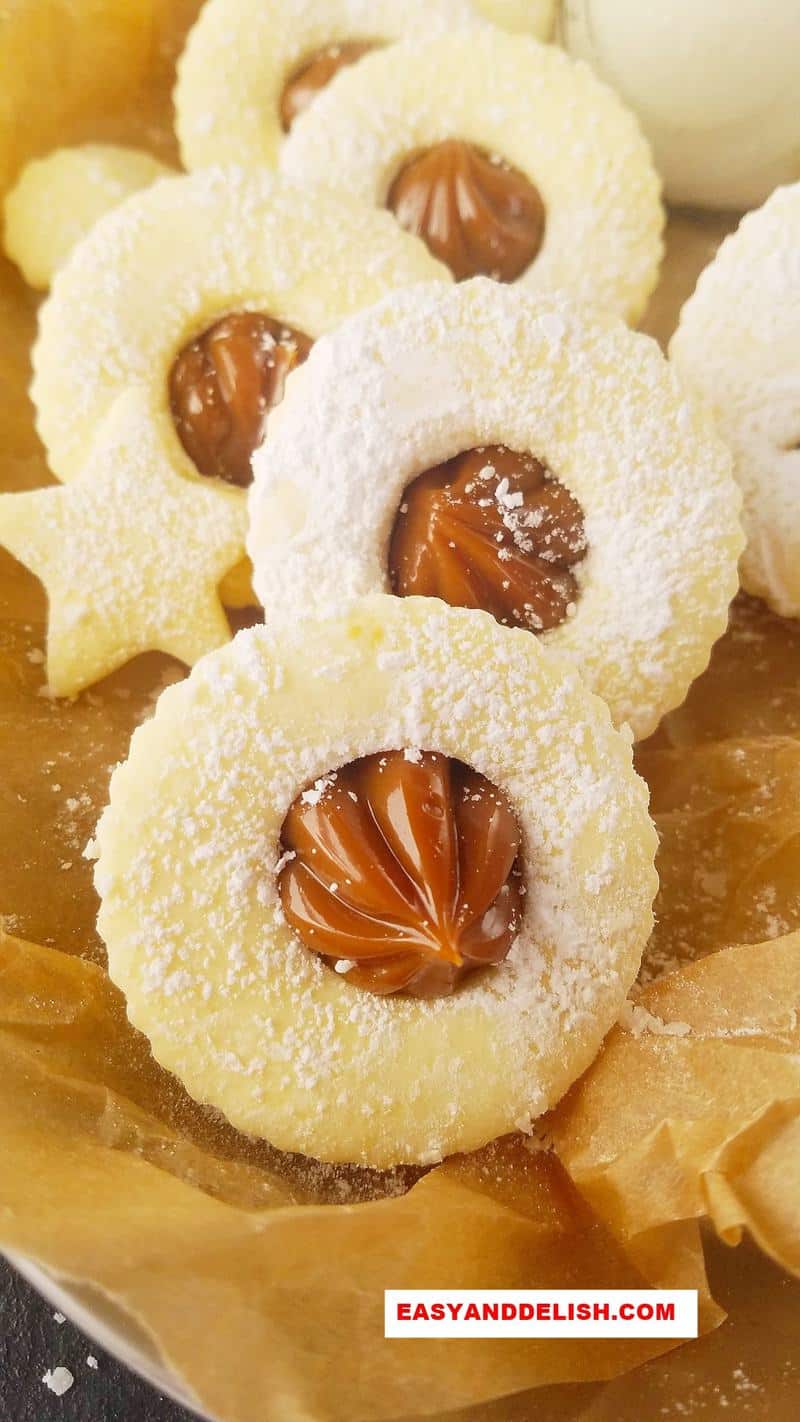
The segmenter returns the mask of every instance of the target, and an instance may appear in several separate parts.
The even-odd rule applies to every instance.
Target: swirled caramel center
[[[237,312],[223,317],[181,349],[173,364],[169,378],[169,397],[174,423],[182,445],[200,473],[244,488],[252,482],[251,456],[262,440],[267,415],[283,398],[285,382],[291,370],[305,360],[313,342],[301,332],[260,312]]]
[[[478,772],[437,752],[394,750],[358,759],[318,782],[293,802],[282,828],[283,865],[277,882],[285,915],[304,943],[355,985],[381,995],[401,992],[425,999],[450,994],[469,972],[501,962],[509,951],[520,922],[523,889],[519,864],[520,835],[506,796]]]
[[[586,555],[583,510],[566,488],[533,455],[516,453],[503,446],[488,446],[468,451],[419,475],[406,489],[394,524],[389,551],[389,572],[393,591],[399,596],[433,595],[452,605],[487,610],[501,623],[540,632],[555,627],[567,617],[580,592],[572,568]]]
[[[545,208],[539,192],[527,176],[501,158],[462,140],[448,139],[411,157],[393,180],[386,202],[402,227],[424,240],[432,254],[446,264],[458,281],[482,274],[506,283],[518,279],[536,257],[544,238]]]
[[[334,43],[322,48],[305,61],[287,80],[282,93],[279,108],[281,123],[284,132],[289,132],[296,118],[307,109],[318,95],[341,69],[352,65],[367,53],[378,47],[375,41],[354,41]]]

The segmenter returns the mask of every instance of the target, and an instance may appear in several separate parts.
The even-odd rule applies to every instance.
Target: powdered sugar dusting
[[[633,979],[651,920],[654,836],[646,814],[646,789],[631,771],[629,744],[612,732],[605,707],[585,694],[573,673],[542,653],[530,635],[502,629],[484,614],[467,614],[428,600],[379,598],[360,603],[330,625],[308,623],[243,632],[225,652],[203,660],[187,683],[164,694],[155,719],[134,736],[130,761],[113,776],[110,807],[98,827],[97,887],[104,899],[99,924],[109,948],[110,971],[127,992],[131,1016],[150,1036],[157,1056],[200,1098],[215,1101],[235,1123],[287,1147],[330,1158],[385,1164],[397,1159],[427,1160],[489,1138],[538,1113],[586,1065]],[[507,792],[523,829],[527,892],[523,928],[504,965],[439,1001],[385,1000],[351,987],[302,946],[284,923],[276,888],[279,834],[287,809],[304,786],[316,794],[321,777],[358,756],[400,747],[435,749],[465,760]],[[320,683],[308,672],[331,649],[342,659],[341,677]],[[287,668],[283,687],[274,690],[268,669],[275,660]],[[543,745],[535,731],[548,726],[555,732]]]
[[[164,459],[142,391],[133,388],[120,398],[102,426],[81,478],[68,486],[0,496],[0,541],[43,580],[49,599],[47,667],[50,687],[57,695],[72,695],[143,651],[160,648],[190,663],[228,638],[230,631],[217,595],[217,583],[243,555],[244,511],[241,502],[217,482],[181,479]]]
[[[744,493],[743,519],[749,542],[742,560],[743,584],[785,617],[800,615],[800,359],[800,185],[777,188],[761,209],[744,217],[737,231],[725,240],[682,310],[679,326],[670,344],[670,356],[685,379],[711,402],[722,433],[734,453],[734,471]]]
[[[273,165],[284,136],[280,120],[280,100],[286,80],[308,58],[334,42],[367,40],[379,45],[410,37],[420,41],[481,20],[469,0],[206,0],[178,65],[178,82],[175,93],[176,123],[184,163],[190,169],[228,161]]]
[[[282,181],[265,170],[230,167],[163,179],[132,197],[98,222],[59,272],[41,312],[32,386],[38,426],[55,475],[65,481],[79,476],[98,425],[119,395],[135,383],[147,390],[150,406],[159,417],[163,449],[177,470],[190,476],[196,471],[173,430],[168,405],[168,376],[178,350],[230,311],[258,310],[315,338],[353,312],[383,296],[396,285],[449,276],[418,240],[400,231],[388,213],[369,213],[349,198]]]
[[[664,1036],[681,1037],[689,1035],[691,1031],[689,1024],[681,1021],[666,1021],[649,1011],[640,1004],[627,1000],[623,1005],[619,1020],[621,1025],[636,1038],[648,1033]]]
[[[496,444],[535,455],[574,496],[584,512],[588,555],[573,568],[580,592],[569,619],[542,636],[546,644],[567,653],[609,705],[618,724],[628,720],[638,737],[649,733],[665,711],[681,701],[725,627],[742,539],[729,455],[714,433],[710,418],[687,398],[654,342],[614,321],[579,310],[564,296],[537,297],[481,279],[454,287],[422,285],[394,295],[318,343],[305,367],[290,377],[284,402],[271,418],[266,443],[255,456],[249,543],[258,593],[276,616],[291,616],[301,604],[334,605],[340,597],[388,589],[388,543],[404,490],[418,474],[466,450]],[[517,509],[503,507],[504,517],[524,539]]]
[[[280,170],[301,181],[327,183],[382,208],[392,181],[410,154],[450,138],[465,140],[501,157],[532,180],[545,203],[546,222],[543,246],[517,283],[540,292],[562,288],[620,314],[637,317],[657,279],[663,221],[659,182],[648,147],[633,116],[587,66],[572,60],[558,48],[489,27],[449,33],[370,54],[338,78],[295,123],[280,153]]]

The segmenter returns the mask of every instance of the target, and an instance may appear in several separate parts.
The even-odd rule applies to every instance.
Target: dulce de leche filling
[[[279,108],[281,122],[284,133],[290,130],[296,118],[308,108],[316,97],[342,68],[349,66],[377,47],[375,41],[358,41],[354,40],[329,44],[312,55],[287,80],[282,93]]]
[[[506,796],[478,772],[438,752],[393,750],[361,758],[326,776],[294,801],[282,828],[283,865],[277,878],[284,914],[304,943],[355,985],[381,995],[401,992],[421,998],[449,995],[469,972],[503,961],[519,927],[523,890],[519,860],[520,834]]]
[[[389,550],[389,571],[392,589],[397,596],[434,595],[451,605],[483,609],[503,623],[541,633],[565,621],[580,592],[572,569],[587,552],[582,508],[565,487],[533,455],[516,453],[503,446],[488,446],[467,451],[421,474],[406,489],[394,523]]]
[[[200,473],[209,477],[217,477],[244,488],[252,482],[251,456],[262,440],[267,413],[281,401],[289,372],[306,359],[313,343],[305,334],[261,312],[237,312],[226,315],[183,347],[174,361],[169,376],[169,400],[175,426],[182,445]]]
[[[423,239],[433,255],[446,264],[458,281],[480,275],[511,283],[523,274],[539,252],[545,233],[545,208],[539,192],[527,176],[500,157],[462,140],[447,139],[411,157],[393,180],[385,203],[403,228]]]

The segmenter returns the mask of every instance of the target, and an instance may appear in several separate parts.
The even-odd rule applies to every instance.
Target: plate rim
[[[166,1365],[161,1365],[123,1332],[101,1316],[73,1292],[67,1279],[61,1278],[25,1255],[13,1250],[2,1250],[2,1255],[10,1265],[35,1291],[114,1359],[202,1422],[215,1422],[210,1414],[200,1410],[199,1403],[188,1395],[184,1385]]]

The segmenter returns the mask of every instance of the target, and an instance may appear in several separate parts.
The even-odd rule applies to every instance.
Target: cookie
[[[167,652],[188,664],[228,640],[230,630],[216,587],[240,558],[245,519],[241,498],[220,482],[197,483],[182,478],[163,455],[142,389],[134,387],[120,396],[100,429],[80,478],[63,486],[0,495],[0,543],[41,579],[48,596],[47,671],[49,690],[56,696],[73,696],[140,653],[152,650]]]
[[[298,115],[306,109],[341,68],[357,62],[364,54],[405,37],[437,35],[479,19],[470,0],[207,0],[191,33],[179,64],[175,95],[176,125],[184,164],[191,169],[218,163],[248,163],[275,166],[281,143]]]
[[[97,220],[129,196],[171,172],[167,166],[143,150],[112,145],[88,144],[76,147],[59,149],[28,164],[5,199],[5,250],[32,286],[46,290],[78,241],[86,235]]]
[[[630,742],[612,729],[607,710],[568,667],[525,633],[502,628],[488,616],[426,600],[378,596],[358,602],[329,621],[266,625],[246,631],[161,697],[154,718],[135,733],[128,762],[116,771],[94,846],[100,917],[112,977],[126,994],[130,1019],[149,1036],[155,1055],[201,1101],[215,1105],[241,1130],[318,1158],[384,1167],[400,1161],[427,1163],[531,1124],[589,1064],[626,997],[652,924],[655,836],[647,812],[647,791],[632,769]]]
[[[736,232],[725,240],[681,312],[679,324],[670,344],[670,358],[684,380],[710,402],[722,434],[733,453],[734,472],[743,492],[743,521],[748,541],[740,563],[744,589],[764,599],[774,611],[788,617],[800,617],[800,284],[800,183],[777,189],[762,208],[744,217]]]
[[[459,280],[479,274],[519,283],[538,294],[558,287],[634,320],[641,314],[658,275],[663,221],[659,181],[637,122],[611,90],[557,48],[489,26],[404,45],[369,55],[337,80],[294,125],[279,155],[282,172],[302,183],[326,183],[396,215],[401,226],[420,235]]]
[[[396,294],[327,337],[288,383],[286,400],[271,420],[267,440],[255,457],[248,541],[257,590],[269,614],[279,620],[307,606],[374,591],[436,596],[457,605],[484,608],[507,624],[520,625],[569,656],[620,723],[628,722],[638,738],[650,733],[664,713],[681,702],[725,627],[743,540],[738,515],[740,496],[730,471],[730,457],[708,414],[688,397],[652,339],[629,331],[618,319],[580,309],[561,296],[545,298],[477,278],[459,286],[427,285]]]
[[[140,386],[161,458],[196,488],[210,481],[234,487],[243,510],[252,449],[260,440],[268,410],[281,398],[287,372],[305,357],[314,339],[397,285],[448,275],[417,240],[400,232],[387,214],[369,213],[347,197],[306,191],[263,171],[211,169],[165,180],[138,194],[97,223],[58,274],[41,312],[32,388],[38,426],[53,472],[64,483],[81,476],[97,429],[123,390]],[[254,601],[245,564],[224,587],[225,600],[232,605]]]

